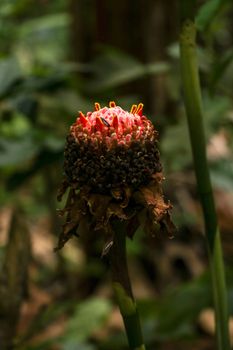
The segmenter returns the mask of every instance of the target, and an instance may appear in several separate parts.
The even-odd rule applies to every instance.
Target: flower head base
[[[145,206],[152,215],[146,226],[151,231],[154,222],[166,228],[172,235],[173,226],[170,220],[169,211],[171,205],[164,203],[161,186],[162,177],[157,140],[158,134],[151,123],[143,114],[143,104],[133,105],[130,112],[125,111],[114,102],[110,102],[108,107],[101,108],[99,103],[95,103],[95,111],[84,114],[80,112],[76,122],[71,126],[65,149],[65,160],[64,164],[65,178],[58,197],[61,198],[66,189],[70,186],[70,192],[66,206],[62,213],[67,213],[67,220],[62,234],[59,241],[58,248],[62,247],[67,240],[74,234],[79,234],[82,229],[83,220],[90,223],[92,229],[102,229],[106,232],[108,237],[112,235],[111,221],[115,219],[127,220],[132,231],[129,235],[133,235],[138,225],[138,214]],[[132,226],[132,221],[137,224]]]

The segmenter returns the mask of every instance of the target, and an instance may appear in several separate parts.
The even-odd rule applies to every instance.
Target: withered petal
[[[156,224],[159,224],[161,228],[166,230],[170,237],[174,235],[175,229],[175,225],[172,223],[169,211],[173,206],[169,203],[165,203],[162,191],[162,185],[161,187],[162,177],[161,172],[157,177],[157,182],[155,176],[153,181],[150,182],[147,186],[140,188],[138,192],[135,195],[136,200],[144,205],[149,213],[148,219],[145,223],[145,229],[153,234],[157,231]]]
[[[98,194],[91,194],[91,192],[87,198],[86,198],[89,209],[91,214],[98,220],[102,219],[105,215],[107,208],[111,200],[111,197],[109,196]]]
[[[160,223],[160,226],[162,231],[164,230],[168,235],[171,240],[173,238],[175,233],[178,230],[172,221],[171,216],[169,212],[167,212],[164,216]]]
[[[66,191],[69,186],[69,184],[66,179],[63,179],[63,180],[58,190],[57,196],[57,200],[60,202],[62,199],[62,198]]]
[[[124,192],[123,201],[121,202],[121,206],[122,208],[126,208],[128,206],[132,191],[131,190],[128,186],[126,187],[124,187]]]
[[[107,209],[106,218],[107,223],[112,216],[116,216],[118,218],[122,220],[127,220],[127,218],[128,218],[123,209],[119,204],[115,203],[110,203],[110,204]]]

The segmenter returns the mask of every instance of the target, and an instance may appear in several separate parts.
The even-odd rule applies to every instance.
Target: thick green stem
[[[113,286],[114,291],[124,323],[129,344],[130,349],[135,350],[145,350],[138,311],[133,295],[130,281],[128,271],[126,249],[126,237],[124,225],[119,221],[114,223],[113,227],[114,229],[114,238],[113,245],[110,252],[110,262],[112,274]]]
[[[206,153],[206,146],[204,129],[201,92],[199,79],[195,40],[196,34],[195,24],[188,15],[188,19],[184,20],[182,24],[180,39],[181,67],[181,71],[183,86],[185,104],[193,156],[198,188],[204,216],[206,236],[209,256],[210,268],[212,276],[214,305],[215,305],[216,328],[218,347],[219,350],[226,350],[230,349],[228,326],[227,293],[226,289],[224,267],[219,229],[218,226],[214,200],[209,171]],[[182,0],[181,2],[188,2],[188,0]]]

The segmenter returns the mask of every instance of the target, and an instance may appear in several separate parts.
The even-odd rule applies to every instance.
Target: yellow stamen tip
[[[139,103],[138,105],[135,113],[137,114],[142,111],[144,106],[143,103]]]
[[[131,108],[130,113],[135,114],[135,113],[137,109],[137,105],[133,104]]]
[[[115,101],[110,101],[109,103],[109,107],[112,108],[116,107],[116,105]]]
[[[101,108],[100,104],[96,102],[94,105],[95,107],[96,112],[97,111],[101,109]]]

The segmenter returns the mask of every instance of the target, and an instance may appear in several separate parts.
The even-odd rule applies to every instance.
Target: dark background
[[[179,230],[173,240],[163,236],[148,237],[139,229],[133,241],[128,242],[129,263],[134,292],[138,303],[148,350],[214,349],[212,298],[201,210],[198,198],[183,103],[179,66],[179,0],[120,0],[116,1],[64,0],[51,1],[45,0],[2,0],[0,4],[0,163],[1,169],[0,218],[0,342],[3,350],[13,348],[24,350],[54,349],[69,350],[122,350],[127,348],[122,322],[112,294],[107,260],[100,259],[102,242],[98,237],[85,237],[80,241],[74,238],[58,254],[53,252],[62,223],[55,210],[63,206],[56,201],[56,192],[62,178],[63,150],[66,135],[79,110],[86,112],[93,109],[93,103],[98,101],[103,106],[112,100],[127,110],[134,103],[143,102],[145,114],[151,119],[160,135],[159,145],[165,176],[164,189],[166,196],[173,203],[173,219]],[[208,155],[225,256],[230,309],[233,313],[233,243],[232,234],[233,212],[233,47],[233,12],[231,0],[198,1],[196,22],[198,30],[198,56],[203,97]],[[233,340],[233,324],[230,333]]]

